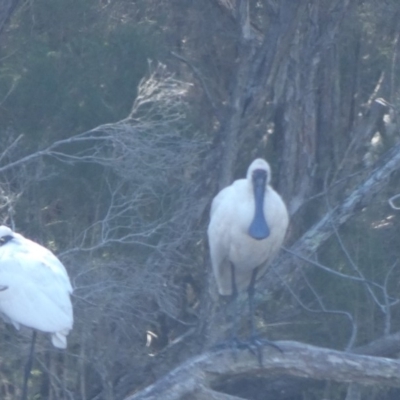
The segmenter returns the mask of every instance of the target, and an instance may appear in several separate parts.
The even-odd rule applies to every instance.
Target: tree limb
[[[212,388],[229,378],[250,376],[269,377],[273,374],[285,375],[320,380],[327,380],[345,383],[358,383],[364,385],[372,385],[377,384],[392,387],[400,387],[400,363],[396,360],[361,355],[323,348],[291,341],[275,342],[283,350],[283,354],[270,347],[263,347],[263,367],[259,365],[256,357],[246,349],[238,350],[234,353],[229,349],[205,353],[189,360],[152,385],[132,396],[128,396],[125,400],[153,400],[162,398],[164,400],[177,400],[197,391],[201,387]]]
[[[334,233],[332,229],[332,221],[334,221],[335,225],[339,226],[346,222],[349,218],[353,216],[356,210],[366,206],[370,201],[372,196],[378,192],[386,185],[387,181],[391,173],[400,168],[400,145],[396,145],[382,158],[378,165],[370,174],[363,183],[360,184],[339,206],[325,214],[325,215],[320,221],[307,231],[292,248],[293,251],[297,250],[301,250],[302,254],[309,253],[314,253],[318,247],[330,237]]]
[[[283,279],[292,269],[292,260],[293,254],[298,254],[301,259],[308,257],[315,253],[320,246],[334,234],[334,229],[332,229],[332,223],[338,228],[350,219],[356,212],[369,204],[374,195],[384,188],[392,173],[400,168],[400,144],[397,144],[388,151],[379,161],[375,167],[361,184],[356,187],[344,201],[334,208],[328,211],[324,216],[290,247],[290,254],[280,255],[274,264]],[[268,275],[268,279],[261,279],[259,285],[260,292],[264,292],[267,290],[275,290],[281,287],[281,283],[275,278]]]

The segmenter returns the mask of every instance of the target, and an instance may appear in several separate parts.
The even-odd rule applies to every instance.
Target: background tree
[[[1,220],[55,251],[68,268],[75,286],[74,303],[76,322],[66,354],[52,350],[44,337],[39,345],[31,394],[42,399],[121,399],[151,383],[156,397],[167,398],[157,382],[170,382],[188,365],[185,391],[169,391],[178,398],[242,398],[309,399],[330,398],[397,399],[396,361],[364,358],[353,353],[395,358],[399,350],[398,301],[398,215],[386,201],[398,192],[399,147],[397,126],[399,6],[396,1],[288,1],[210,0],[206,2],[158,1],[38,0],[27,2],[3,2],[0,11],[0,213]],[[285,375],[259,373],[246,352],[240,352],[235,371],[224,369],[224,360],[232,362],[230,354],[223,353],[220,362],[208,348],[225,336],[231,320],[226,305],[217,297],[211,276],[205,233],[211,200],[218,190],[244,174],[251,160],[258,156],[266,157],[272,165],[274,185],[287,202],[292,221],[285,250],[259,286],[257,317],[258,327],[272,339],[295,340],[312,346],[283,342],[286,351],[279,363]],[[6,324],[0,332],[2,398],[11,399],[19,394],[22,371],[18,367],[28,347],[29,332],[16,333]],[[355,375],[330,363],[325,374],[318,374],[317,357],[360,364]],[[202,371],[212,361],[215,380],[199,381],[188,379],[190,371]],[[306,374],[297,373],[309,358],[317,368]],[[288,360],[296,361],[297,370],[288,368]],[[278,357],[266,349],[265,358]],[[376,385],[366,391],[360,384]]]

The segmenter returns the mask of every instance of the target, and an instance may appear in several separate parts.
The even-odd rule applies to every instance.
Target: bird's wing
[[[210,215],[210,221],[208,229],[208,236],[212,268],[217,282],[219,293],[223,295],[229,295],[232,289],[231,284],[231,272],[229,260],[230,232],[230,217],[232,213],[232,197],[235,191],[232,186],[228,186],[217,194],[212,203]]]
[[[0,311],[12,321],[47,332],[52,332],[72,328],[73,319],[70,295],[72,288],[66,270],[59,260],[50,251],[35,243],[24,238],[24,241],[4,245],[4,251],[0,253],[0,286],[6,286],[8,290],[0,291]]]
[[[218,193],[214,198],[211,205],[210,216],[211,220],[217,209],[219,209],[221,205],[224,206],[229,200],[232,195],[233,191],[232,185],[225,188]]]
[[[47,274],[52,273],[53,279],[57,279],[68,291],[70,294],[73,291],[68,274],[64,266],[60,261],[51,251],[44,247],[28,239],[23,238],[26,240],[24,248],[25,249],[23,257],[26,258],[31,258],[36,260],[41,263],[42,267],[42,271]]]
[[[0,291],[0,312],[6,315],[11,321],[46,332],[54,332],[72,328],[73,321],[72,306],[69,293],[69,287],[66,286],[64,280],[60,280],[46,265],[34,259],[22,256],[19,253],[18,257],[2,259],[0,265],[0,285],[7,286],[7,290]]]

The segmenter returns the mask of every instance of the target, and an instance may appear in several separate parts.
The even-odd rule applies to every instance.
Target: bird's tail
[[[66,335],[67,337],[68,332],[62,331],[60,332],[58,332],[52,333],[52,338],[51,336],[52,344],[56,347],[62,349],[66,349],[67,347],[67,340]]]

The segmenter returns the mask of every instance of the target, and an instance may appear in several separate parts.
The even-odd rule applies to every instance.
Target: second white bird
[[[15,232],[5,226],[0,226],[0,314],[6,321],[12,323],[18,330],[20,324],[41,331],[51,333],[53,346],[60,348],[67,348],[67,343],[66,337],[73,326],[73,315],[70,297],[72,287],[65,268],[55,255],[49,250]]]

